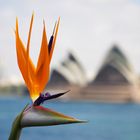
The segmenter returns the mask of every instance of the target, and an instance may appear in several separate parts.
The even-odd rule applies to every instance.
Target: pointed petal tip
[[[89,122],[85,120],[81,120],[74,118],[69,120],[71,121],[69,122],[74,123],[86,123]]]
[[[55,34],[55,32],[58,25],[59,27],[60,20],[60,16],[59,16],[57,21],[56,21],[53,29],[53,33],[52,36],[56,35]]]
[[[18,17],[16,17],[16,31],[18,34]]]
[[[77,123],[88,123],[90,121],[84,120],[77,120]]]
[[[58,18],[58,24],[60,21],[60,15]]]
[[[34,17],[34,12],[35,14],[34,10],[32,13],[32,17]]]
[[[56,21],[54,26],[52,36],[54,36],[56,28],[57,22],[58,21]]]
[[[16,17],[16,22],[18,22],[18,17]]]

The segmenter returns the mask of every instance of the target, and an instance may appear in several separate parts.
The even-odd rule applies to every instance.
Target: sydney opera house
[[[69,52],[66,59],[64,60],[55,68],[52,71],[48,87],[49,90],[70,90],[72,91],[63,97],[66,99],[71,100],[90,100],[104,102],[140,102],[140,91],[138,75],[136,75],[131,65],[128,61],[126,57],[116,44],[108,51],[108,52],[97,74],[93,79],[89,81],[86,75],[86,73],[80,62],[78,60],[74,55],[73,53]]]

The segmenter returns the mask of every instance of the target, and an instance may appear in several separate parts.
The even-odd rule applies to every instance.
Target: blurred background
[[[52,33],[55,22],[60,16],[61,20],[53,58],[51,64],[51,71],[50,80],[45,90],[53,94],[54,93],[71,89],[71,91],[58,100],[54,100],[43,104],[45,106],[75,117],[90,121],[86,124],[78,124],[28,129],[24,129],[20,140],[28,140],[32,139],[36,140],[42,138],[52,140],[70,139],[77,140],[94,140],[92,139],[101,140],[140,140],[140,62],[139,64],[140,57],[140,0],[81,0],[77,1],[71,0],[48,1],[42,0],[27,0],[21,1],[15,0],[11,1],[5,0],[7,1],[0,1],[0,86],[0,140],[7,140],[9,135],[13,120],[26,104],[31,102],[29,98],[28,91],[18,68],[16,56],[15,39],[14,33],[16,16],[19,20],[19,32],[23,42],[26,46],[30,20],[32,13],[35,13],[33,28],[31,39],[30,56],[36,66],[41,42],[43,27],[43,20],[45,20],[47,31],[48,40]]]

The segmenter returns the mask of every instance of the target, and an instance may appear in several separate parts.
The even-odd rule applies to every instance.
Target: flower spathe
[[[50,70],[50,64],[52,57],[55,45],[57,35],[58,31],[59,24],[60,18],[58,20],[55,25],[53,33],[48,43],[46,32],[45,23],[44,23],[42,39],[40,52],[37,64],[37,66],[35,67],[31,59],[29,54],[30,46],[30,41],[32,29],[33,22],[34,18],[34,13],[31,18],[30,26],[29,30],[28,39],[26,47],[25,46],[22,42],[22,41],[19,35],[18,24],[18,19],[16,19],[16,28],[15,32],[16,38],[16,48],[18,65],[23,77],[30,94],[32,101],[35,101],[40,95],[43,91],[47,83],[48,83]]]

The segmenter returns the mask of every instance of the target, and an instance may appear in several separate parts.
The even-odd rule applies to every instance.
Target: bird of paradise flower
[[[19,35],[18,24],[18,19],[16,19],[16,28],[15,32],[16,40],[16,45],[17,59],[18,65],[24,79],[26,85],[29,91],[30,96],[33,102],[33,104],[29,106],[27,105],[23,110],[16,118],[12,126],[12,129],[9,138],[9,140],[19,140],[20,135],[22,128],[26,127],[41,126],[46,126],[64,124],[85,122],[74,118],[70,117],[41,106],[42,103],[47,100],[59,97],[69,91],[67,91],[63,93],[60,93],[53,95],[47,92],[48,93],[43,93],[44,87],[45,89],[47,82],[48,84],[50,69],[50,64],[52,57],[54,49],[59,26],[60,18],[58,20],[55,25],[52,36],[51,35],[50,39],[48,43],[47,38],[46,32],[45,23],[44,24],[42,40],[40,52],[36,69],[31,59],[29,54],[30,46],[30,41],[33,22],[34,18],[34,13],[31,18],[28,39],[27,43],[27,47],[25,48]]]

